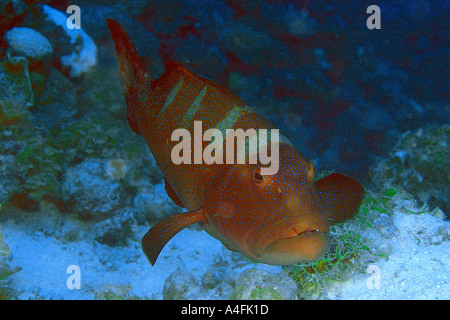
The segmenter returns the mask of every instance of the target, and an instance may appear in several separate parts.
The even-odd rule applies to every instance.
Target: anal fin
[[[321,199],[323,208],[325,209],[329,219],[333,223],[337,223],[342,222],[351,218],[356,214],[364,196],[364,189],[360,183],[356,180],[339,173],[334,173],[315,182],[317,188]]]
[[[175,204],[183,208],[185,208],[184,204],[181,201],[166,179],[164,177],[165,185],[165,189],[168,195]]]
[[[154,265],[161,251],[167,242],[179,232],[190,225],[197,222],[205,222],[206,220],[202,209],[192,212],[177,214],[163,220],[154,225],[145,235],[142,239],[142,248],[151,264]]]
[[[222,244],[229,250],[234,252],[238,252],[236,250],[229,245],[222,241]]]

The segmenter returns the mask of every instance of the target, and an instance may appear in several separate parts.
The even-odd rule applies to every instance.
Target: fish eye
[[[263,180],[264,178],[259,172],[255,172],[254,174],[254,178],[256,182],[257,181],[258,182]]]
[[[255,185],[260,188],[264,188],[267,184],[269,181],[268,177],[261,174],[259,169],[257,169],[254,173],[253,171],[252,179]]]

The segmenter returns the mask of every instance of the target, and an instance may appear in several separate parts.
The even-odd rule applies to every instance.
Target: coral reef
[[[167,300],[179,300],[192,299],[193,294],[200,289],[197,281],[195,277],[188,273],[183,271],[179,271],[173,273],[166,279],[163,291],[163,298]]]
[[[250,269],[241,274],[231,296],[232,299],[241,300],[293,300],[297,299],[297,286],[293,279],[288,276],[287,273],[283,272],[274,275],[262,270]]]
[[[12,274],[11,273],[8,268],[7,263],[11,258],[11,254],[9,246],[6,243],[0,229],[0,281],[6,279],[8,275]]]
[[[275,274],[264,270],[252,268],[236,275],[229,273],[217,273],[217,271],[209,271],[204,274],[199,282],[191,273],[184,271],[177,271],[171,274],[165,281],[163,292],[163,299],[170,300],[211,299],[255,300],[293,300],[297,299],[297,286],[293,279],[285,272]]]
[[[434,207],[438,207],[448,214],[450,209],[449,205],[450,201],[449,185],[450,185],[450,125],[443,125],[441,126],[430,126],[413,131],[409,131],[403,134],[387,157],[378,162],[374,168],[369,172],[373,188],[379,188],[384,186],[386,182],[390,182],[395,185],[400,186],[412,194],[420,201]]]
[[[30,74],[28,71],[28,61],[24,58],[15,58],[13,63],[6,61],[0,64],[0,126],[8,126],[22,121],[27,115],[29,109],[34,105],[34,94],[32,90],[32,86],[30,80]]]
[[[97,300],[137,300],[137,297],[130,293],[131,289],[133,288],[129,285],[107,285],[95,292],[94,299]]]
[[[120,199],[124,197],[124,191],[118,183],[105,174],[105,164],[97,159],[85,159],[79,164],[70,168],[65,172],[61,187],[64,195],[74,199],[76,204],[75,212],[85,211],[97,216],[107,216],[121,204]]]
[[[11,262],[12,257],[10,249],[8,245],[5,241],[0,227],[0,300],[10,300],[16,298],[17,294],[8,284],[7,278],[11,275],[15,273],[20,271],[20,267],[12,268],[9,264],[10,260]],[[1,211],[1,204],[0,209]]]

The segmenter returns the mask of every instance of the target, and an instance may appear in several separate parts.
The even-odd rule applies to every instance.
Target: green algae
[[[45,195],[57,195],[60,189],[59,176],[63,170],[64,164],[70,160],[70,155],[56,149],[50,145],[43,139],[39,138],[34,140],[28,140],[26,145],[17,156],[16,161],[20,168],[21,176],[24,182],[23,187],[27,191],[29,197],[33,200],[40,200]]]
[[[19,122],[27,115],[28,111],[34,104],[34,95],[28,70],[28,61],[24,58],[12,58],[12,61],[3,61],[0,65],[0,127],[8,126]]]
[[[251,291],[250,298],[252,300],[283,300],[282,296],[273,288],[266,288],[258,287]]]
[[[8,264],[9,259],[10,261],[11,255],[11,251],[8,245],[4,240],[4,238],[0,227],[0,300],[9,300],[13,299],[17,296],[15,292],[5,284],[5,280],[10,276],[20,271],[22,269],[18,267],[12,269]],[[1,210],[1,204],[0,207]]]

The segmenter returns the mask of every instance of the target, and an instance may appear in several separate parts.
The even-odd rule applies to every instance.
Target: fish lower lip
[[[319,232],[324,233],[328,233],[323,231],[322,231],[318,229],[313,229],[311,230],[307,230],[299,232],[298,232],[296,236],[300,236],[306,234]]]

